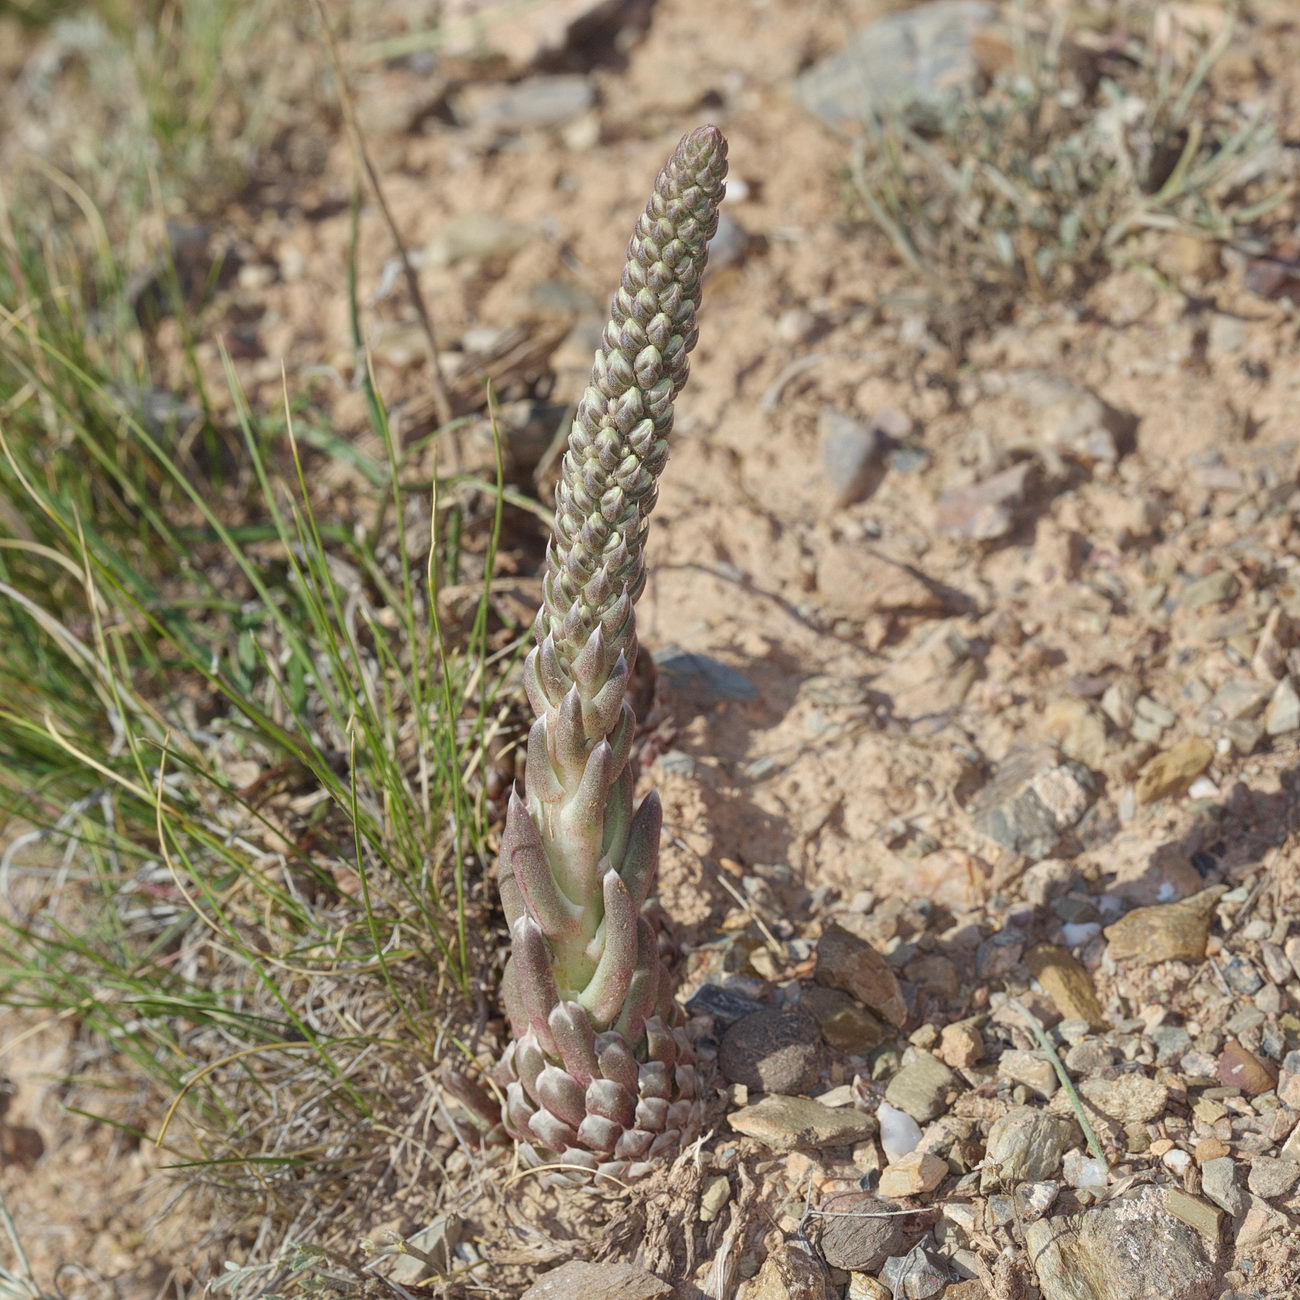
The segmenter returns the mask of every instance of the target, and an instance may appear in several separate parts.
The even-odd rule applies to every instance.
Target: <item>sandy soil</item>
[[[886,5],[659,2],[621,38],[568,55],[596,87],[597,105],[560,128],[500,138],[445,123],[441,96],[461,89],[402,63],[368,65],[358,79],[359,106],[398,226],[413,251],[452,367],[487,330],[552,340],[553,347],[506,375],[506,397],[572,398],[645,185],[684,128],[715,119],[731,141],[730,245],[709,275],[700,337],[655,520],[640,628],[646,646],[705,653],[744,675],[753,699],[699,701],[668,683],[661,695],[679,760],[649,769],[666,807],[663,900],[687,952],[743,925],[732,890],[748,876],[770,882],[759,912],[814,942],[829,911],[874,904],[887,942],[907,900],[929,899],[949,933],[971,923],[987,936],[1016,916],[1036,938],[1057,939],[1055,916],[1026,920],[1030,858],[994,843],[978,826],[979,797],[1008,753],[1028,745],[1062,746],[1096,775],[1087,813],[1055,853],[1081,892],[1125,906],[1170,902],[1213,884],[1267,888],[1254,910],[1282,946],[1297,892],[1294,787],[1299,730],[1240,741],[1205,712],[1227,683],[1249,678],[1268,699],[1277,679],[1252,664],[1271,609],[1300,614],[1296,412],[1300,373],[1294,305],[1249,290],[1241,256],[1189,259],[1173,236],[1145,250],[1153,267],[1117,271],[1073,305],[1032,305],[977,339],[959,365],[899,294],[907,280],[880,240],[847,220],[844,145],[792,99],[796,72]],[[43,1284],[73,1294],[156,1295],[206,1263],[186,1207],[153,1226],[175,1191],[148,1149],[64,1109],[79,1056],[75,1028],[5,1012],[1,1068],[17,1088],[7,1123],[41,1135],[40,1159],[6,1162],[0,1184]],[[284,363],[290,389],[315,391],[339,435],[370,451],[342,295],[352,163],[342,133],[316,125],[314,165],[287,176],[274,169],[208,226],[235,269],[207,312],[198,357],[222,391],[216,338],[224,335],[253,405],[277,406]],[[422,345],[380,215],[370,203],[363,214],[361,281],[377,375],[403,438],[418,435],[430,419]],[[1211,1031],[1235,1009],[1210,980],[1108,963],[1099,937],[1080,952],[1114,1021],[1163,1012]],[[867,499],[839,507],[823,460],[821,423],[828,409],[868,422],[887,412],[908,431]],[[1259,5],[1248,38],[1261,93],[1293,136],[1299,83],[1278,50],[1300,51],[1300,27],[1282,6]],[[1020,464],[1030,466],[1011,527],[993,540],[973,538],[944,499]],[[1041,376],[1104,402],[1114,455],[1053,443],[1059,411],[1031,398]],[[1149,761],[1195,735],[1214,748],[1196,787],[1141,803],[1134,792]],[[1149,741],[1106,719],[1100,701],[1117,682],[1168,711],[1174,720]],[[939,1025],[987,1008],[993,977],[926,1004]],[[163,386],[185,384],[172,324],[164,321],[153,343]],[[501,1202],[495,1192],[464,1206],[485,1256]],[[489,217],[510,223],[487,251],[447,241]],[[1188,603],[1188,587],[1219,572],[1232,575],[1220,600]],[[357,1232],[420,1226],[419,1200]],[[566,1257],[535,1242],[506,1278]],[[750,1169],[783,1179],[786,1167],[746,1152]],[[1228,932],[1211,940],[1220,952],[1255,952]],[[757,1256],[769,1221],[760,1219],[745,1248]],[[519,546],[521,568],[536,556],[536,536]],[[334,468],[340,501],[355,487]],[[551,1235],[577,1230],[562,1212]]]

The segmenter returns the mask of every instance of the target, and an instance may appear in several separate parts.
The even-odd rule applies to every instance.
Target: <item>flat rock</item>
[[[1202,1193],[1234,1219],[1244,1214],[1249,1201],[1239,1182],[1237,1162],[1225,1155],[1205,1161],[1201,1167]]]
[[[1107,955],[1113,960],[1133,959],[1148,964],[1172,960],[1198,962],[1204,959],[1210,926],[1218,899],[1225,891],[1224,887],[1216,886],[1177,902],[1136,908],[1105,930],[1108,946]]]
[[[1300,1179],[1300,1165],[1290,1160],[1260,1155],[1255,1155],[1250,1164],[1247,1183],[1250,1193],[1265,1199],[1272,1199],[1287,1195]]]
[[[818,1084],[825,1061],[825,1052],[816,1020],[803,1009],[770,1008],[757,1011],[732,1024],[722,1037],[718,1058],[719,1069],[727,1080],[761,1092],[803,1095]]]
[[[716,1028],[724,1028],[747,1016],[764,1009],[763,1004],[738,991],[711,984],[705,984],[700,986],[686,1003],[686,1009],[693,1015],[708,1015],[713,1021]]]
[[[1283,1062],[1277,1085],[1278,1098],[1283,1104],[1294,1110],[1300,1110],[1300,1051],[1287,1052]]]
[[[893,1198],[911,1197],[925,1194],[935,1189],[949,1173],[947,1162],[933,1153],[914,1151],[900,1157],[881,1173],[878,1188],[880,1195]]]
[[[974,541],[994,541],[1006,536],[1014,530],[1024,511],[1037,474],[1035,462],[1026,459],[982,481],[942,492],[936,502],[934,523],[938,531]]]
[[[738,1132],[754,1138],[774,1150],[783,1151],[853,1144],[875,1135],[879,1125],[874,1117],[849,1108],[831,1108],[809,1098],[771,1094],[752,1105],[740,1109],[728,1115],[728,1123]]]
[[[1179,607],[1194,612],[1212,605],[1219,605],[1236,597],[1241,585],[1229,570],[1221,569],[1201,578],[1189,582],[1183,590],[1179,599]]]
[[[1092,773],[1080,763],[1062,758],[1048,746],[1027,746],[1015,748],[1000,762],[992,780],[979,792],[970,811],[975,828],[1006,849],[1037,860],[1049,857],[1069,829],[1076,825],[1096,799],[1097,785]]]
[[[1010,1049],[1004,1051],[999,1058],[997,1068],[997,1077],[1010,1083],[1024,1086],[1045,1099],[1049,1099],[1057,1092],[1059,1081],[1052,1063],[1037,1051]]]
[[[973,37],[996,19],[996,7],[982,0],[938,0],[932,3],[877,19],[855,32],[845,49],[812,65],[796,80],[795,95],[801,104],[833,127],[860,125],[889,110],[919,102],[932,103],[972,85],[979,71]]]
[[[852,619],[862,619],[881,614],[936,617],[949,611],[955,600],[940,585],[914,567],[891,559],[860,544],[844,542],[828,544],[820,549],[816,564],[816,583],[819,594],[827,606],[841,616]]]
[[[426,246],[425,253],[428,263],[436,266],[500,264],[506,261],[525,246],[533,236],[532,230],[524,224],[504,218],[494,213],[471,211],[442,224],[437,235]]]
[[[1264,720],[1265,731],[1272,736],[1282,735],[1300,729],[1300,698],[1293,680],[1288,676],[1278,683],[1269,701]]]
[[[670,646],[656,651],[653,656],[656,667],[680,694],[694,703],[708,707],[725,700],[752,701],[758,697],[753,685],[741,672],[708,655],[686,651],[678,647]]]
[[[1105,1030],[1108,1026],[1091,976],[1085,967],[1066,949],[1046,943],[1034,945],[1025,954],[1025,964],[1055,1005],[1063,1019],[1084,1020],[1092,1029]]]
[[[827,924],[817,946],[816,981],[822,985],[847,992],[870,1010],[895,1027],[902,1026],[908,1014],[895,973],[885,960],[857,930],[866,924],[864,918],[847,914]]]
[[[926,1249],[924,1243],[918,1243],[907,1255],[891,1257],[882,1269],[881,1278],[890,1288],[896,1300],[937,1300],[944,1295],[951,1277],[946,1261],[939,1255]]]
[[[1077,1141],[1078,1131],[1075,1124],[1065,1117],[1029,1107],[1020,1107],[994,1121],[989,1131],[986,1147],[987,1168],[981,1181],[982,1187],[1011,1186],[1021,1182],[1038,1182],[1052,1178],[1059,1172],[1065,1151]]]
[[[1151,1186],[1091,1209],[1028,1224],[1024,1229],[1028,1256],[1033,1265],[1044,1300],[1215,1300],[1220,1290],[1210,1247],[1203,1235],[1168,1211],[1163,1188]]]
[[[1208,768],[1214,757],[1214,749],[1210,742],[1200,737],[1188,737],[1152,758],[1141,771],[1136,782],[1136,798],[1142,804],[1184,794],[1197,777]]]
[[[1050,702],[1044,711],[1041,725],[1044,735],[1055,742],[1066,756],[1074,759],[1093,769],[1104,768],[1113,750],[1106,733],[1105,721],[1099,710],[1089,702],[1075,697],[1065,697]]]
[[[1211,1242],[1219,1241],[1222,1212],[1218,1209],[1174,1186],[1166,1189],[1166,1207],[1172,1215],[1195,1229]]]
[[[730,1198],[731,1193],[730,1182],[725,1174],[717,1174],[706,1183],[700,1196],[699,1220],[708,1224],[716,1219]]]
[[[1078,1083],[1077,1089],[1082,1098],[1103,1116],[1122,1125],[1151,1122],[1164,1115],[1169,1099],[1169,1091],[1167,1087],[1141,1074],[1124,1074],[1112,1079],[1084,1079]]]
[[[570,1261],[544,1275],[522,1295],[521,1300],[572,1300],[572,1296],[579,1295],[585,1300],[673,1300],[679,1294],[672,1285],[630,1263],[606,1261],[598,1264],[582,1261]]]
[[[826,1043],[834,1049],[850,1053],[866,1052],[883,1041],[890,1031],[884,1023],[865,1009],[856,999],[839,989],[828,988],[815,984],[804,987],[799,1003],[817,1020]]]
[[[885,1099],[890,1105],[906,1113],[919,1122],[925,1123],[936,1118],[947,1110],[951,1099],[962,1087],[960,1080],[942,1061],[926,1052],[917,1051],[914,1056],[895,1073],[886,1090]]]
[[[457,118],[464,125],[500,135],[558,126],[575,118],[595,104],[594,84],[581,74],[560,74],[547,76],[536,76],[511,84],[479,84],[469,86],[455,98],[454,105]]]
[[[831,1266],[859,1272],[876,1272],[885,1260],[899,1250],[904,1241],[903,1218],[890,1212],[901,1208],[896,1202],[863,1195],[855,1197],[837,1197],[826,1206],[826,1214],[822,1219],[820,1247],[823,1256]]]
[[[418,1283],[425,1275],[435,1271],[448,1272],[451,1267],[451,1253],[461,1238],[463,1225],[459,1217],[454,1215],[439,1215],[427,1226],[408,1239],[409,1243],[428,1257],[427,1261],[412,1253],[403,1253],[397,1256],[388,1275],[391,1281],[400,1284]]]

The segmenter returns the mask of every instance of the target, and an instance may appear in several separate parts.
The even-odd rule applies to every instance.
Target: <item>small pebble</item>
[[[1082,947],[1097,935],[1101,933],[1102,928],[1099,922],[1086,922],[1082,923],[1065,923],[1061,928],[1062,939],[1066,946],[1072,948]]]
[[[1073,1150],[1065,1154],[1062,1169],[1063,1177],[1070,1186],[1080,1189],[1100,1189],[1105,1187],[1107,1182],[1107,1169],[1103,1162],[1095,1158],[1086,1156],[1081,1151]]]
[[[880,1124],[880,1143],[889,1162],[893,1163],[915,1150],[921,1140],[921,1129],[915,1120],[905,1112],[885,1102],[881,1102],[877,1110],[877,1118]]]
[[[1234,1039],[1229,1041],[1219,1059],[1218,1066],[1218,1075],[1223,1086],[1238,1088],[1249,1098],[1274,1089],[1278,1078],[1272,1067],[1248,1049],[1239,1041]]]
[[[1044,1098],[1049,1098],[1056,1092],[1059,1082],[1052,1064],[1037,1052],[1014,1050],[1004,1051],[998,1062],[997,1072],[1000,1079],[1023,1085]]]
[[[882,1172],[878,1187],[879,1194],[883,1197],[897,1198],[922,1195],[936,1188],[949,1173],[947,1162],[933,1153],[913,1151],[893,1163]]]
[[[954,1069],[966,1069],[980,1061],[984,1054],[985,1048],[982,1036],[978,1028],[970,1023],[957,1023],[945,1027],[942,1032],[936,1054],[947,1065]]]

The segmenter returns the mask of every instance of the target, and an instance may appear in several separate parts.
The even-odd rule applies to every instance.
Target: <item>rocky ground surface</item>
[[[1280,251],[1268,276],[1245,254],[1164,232],[1074,302],[1031,302],[976,335],[960,358],[935,333],[885,244],[848,218],[841,123],[865,79],[836,77],[846,32],[880,25],[898,5],[659,2],[643,10],[578,1],[538,5],[496,30],[499,76],[464,75],[455,61],[412,56],[366,69],[358,108],[440,329],[457,394],[496,376],[514,471],[529,482],[582,379],[625,237],[650,177],[685,127],[714,119],[730,137],[734,177],[702,314],[702,334],[655,520],[641,632],[659,667],[648,780],[666,803],[663,900],[683,950],[683,995],[718,1069],[713,1132],[639,1212],[643,1229],[629,1245],[617,1197],[504,1204],[474,1154],[449,1148],[438,1218],[417,1195],[357,1229],[360,1238],[390,1227],[491,1295],[893,1300],[1278,1300],[1300,1289],[1300,881],[1295,841],[1300,753],[1299,268]],[[222,331],[253,403],[277,404],[281,381],[328,388],[334,433],[372,455],[339,286],[348,232],[346,148],[321,128],[317,164],[251,195],[195,239],[228,266],[198,358],[216,373]],[[35,1225],[86,1139],[54,1121],[40,1073],[16,1084],[1,1176],[45,1260],[63,1257],[104,1229],[91,1216],[54,1234]],[[378,213],[365,212],[361,271],[377,374],[403,438],[427,432],[431,418],[421,340]],[[1288,3],[1254,3],[1216,78],[1271,111],[1295,153],[1300,17]],[[996,6],[959,1],[915,65],[882,58],[912,94],[978,74],[977,43],[998,41]],[[96,1264],[126,1295],[147,1293],[147,1238]],[[184,372],[166,320],[154,345],[178,389]],[[536,542],[511,560],[526,602],[535,579]],[[437,1285],[410,1255],[386,1267],[405,1285]],[[135,1154],[105,1154],[110,1178],[139,1181]],[[1160,10],[1213,24],[1220,5],[1166,4]],[[349,492],[347,465],[335,461],[326,490]],[[462,454],[483,460],[482,428],[472,426]]]

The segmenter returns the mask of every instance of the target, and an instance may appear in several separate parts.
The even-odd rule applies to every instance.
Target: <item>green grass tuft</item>
[[[372,425],[384,448],[342,519],[310,487],[332,443],[318,433],[304,447],[288,399],[283,412],[253,413],[227,360],[232,416],[222,424],[204,395],[176,419],[152,419],[142,399],[153,391],[124,289],[128,278],[101,247],[93,265],[77,258],[85,228],[58,242],[12,205],[0,233],[0,786],[0,1002],[74,1022],[85,1057],[78,1094],[102,1084],[105,1118],[159,1142],[192,1183],[231,1194],[283,1229],[320,1226],[403,1149],[426,1161],[432,1071],[468,1022],[488,951],[484,758],[512,697],[502,689],[523,629],[505,629],[491,611],[489,585],[502,524],[501,464],[495,486],[416,474],[424,461],[395,446],[380,396],[367,375]],[[109,1094],[133,1072],[152,1081],[163,1121],[122,1119]],[[439,598],[442,587],[476,582],[476,598]]]
[[[923,289],[936,326],[960,350],[964,338],[1003,319],[1024,299],[1046,302],[1079,294],[1113,267],[1144,258],[1140,237],[1175,232],[1216,244],[1248,241],[1259,222],[1286,200],[1289,186],[1279,181],[1280,142],[1264,107],[1228,103],[1213,87],[1211,74],[1232,40],[1230,26],[1187,67],[1113,15],[1115,38],[1099,48],[1059,15],[1046,30],[1018,9],[1013,17],[1009,63],[980,93],[948,97],[925,109],[870,123],[850,167],[856,209],[883,234]]]

